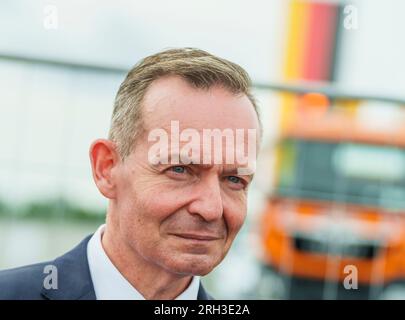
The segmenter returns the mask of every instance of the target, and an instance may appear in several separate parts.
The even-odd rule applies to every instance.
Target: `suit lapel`
[[[197,300],[213,300],[213,299],[205,290],[202,284],[200,282],[199,292],[198,290]]]
[[[47,299],[56,300],[95,300],[96,298],[87,260],[87,244],[91,237],[92,236],[88,236],[78,245],[73,249],[64,255],[54,260],[52,264],[56,267],[57,273],[57,279],[58,289],[48,289],[42,288],[41,294]]]

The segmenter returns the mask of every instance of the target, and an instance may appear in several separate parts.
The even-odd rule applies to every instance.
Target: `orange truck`
[[[397,99],[344,94],[321,89],[316,93],[310,93],[310,88],[282,88],[285,111],[280,112],[283,122],[277,141],[271,149],[274,156],[273,181],[264,212],[260,217],[260,241],[262,245],[261,260],[264,267],[263,282],[276,298],[308,299],[371,299],[405,297],[405,102]],[[266,282],[266,277],[273,281]]]

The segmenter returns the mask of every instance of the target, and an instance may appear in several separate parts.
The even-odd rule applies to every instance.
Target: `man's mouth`
[[[219,236],[210,234],[194,233],[174,233],[176,234],[171,234],[171,235],[188,240],[207,241],[213,241],[221,239]]]

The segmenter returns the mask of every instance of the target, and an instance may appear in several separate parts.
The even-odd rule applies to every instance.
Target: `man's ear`
[[[114,176],[114,170],[120,162],[119,156],[117,152],[115,144],[112,141],[104,139],[96,139],[92,144],[90,148],[89,153],[92,169],[93,178],[99,191],[108,199],[114,199],[116,196],[116,186]]]

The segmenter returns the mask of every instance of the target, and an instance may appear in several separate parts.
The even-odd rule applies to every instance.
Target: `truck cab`
[[[284,298],[344,299],[349,298],[371,299],[379,298],[393,285],[403,285],[405,278],[405,125],[405,114],[403,105],[371,98],[345,98],[316,93],[296,94],[295,104],[289,108],[289,120],[282,129],[272,149],[275,159],[272,169],[274,178],[264,211],[260,218],[260,238],[262,246],[261,260],[264,267],[282,279]]]

